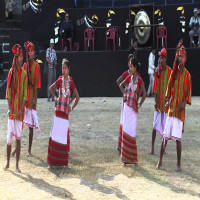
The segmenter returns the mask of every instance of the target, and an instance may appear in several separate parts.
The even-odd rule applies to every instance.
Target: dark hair
[[[68,69],[70,69],[70,64],[68,60],[69,59],[63,58],[62,63],[63,64],[67,65]]]
[[[137,38],[134,36],[133,36],[132,40],[133,38],[133,43],[136,42],[138,42]]]
[[[183,35],[179,35],[178,40],[178,41],[182,39],[183,39]]]
[[[129,54],[128,59],[128,61],[134,57],[134,55],[133,54]]]
[[[156,46],[153,45],[151,48],[152,52],[154,50],[156,50]]]
[[[134,56],[131,60],[131,64],[135,67],[136,67],[137,72],[139,72],[140,64],[140,62],[139,64],[137,60]]]

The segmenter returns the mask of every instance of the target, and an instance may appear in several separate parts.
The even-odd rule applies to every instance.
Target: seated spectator
[[[195,33],[196,34],[198,35],[198,42],[197,46],[200,47],[200,27],[199,29],[200,21],[200,17],[198,15],[198,9],[196,8],[194,8],[194,16],[192,16],[189,23],[189,26],[191,29],[190,33],[189,31],[190,42],[194,47],[195,45],[193,37]]]
[[[63,21],[61,25],[61,29],[60,33],[62,38],[63,38],[63,47],[66,52],[67,49],[67,40],[68,38],[72,38],[73,41],[74,31],[74,29],[72,21],[69,19],[69,15],[67,12],[65,16],[65,21]],[[69,47],[68,48],[69,50]]]

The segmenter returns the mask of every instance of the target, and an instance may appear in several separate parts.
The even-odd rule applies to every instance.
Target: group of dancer
[[[34,60],[35,50],[33,42],[26,42],[24,45],[26,52],[26,61],[23,66],[23,52],[22,48],[19,44],[15,44],[12,49],[14,56],[12,66],[8,74],[7,88],[6,93],[6,98],[8,101],[8,122],[7,145],[7,163],[4,170],[7,170],[10,166],[10,161],[12,141],[13,137],[16,138],[16,147],[12,154],[13,158],[16,154],[16,171],[20,173],[19,164],[21,145],[20,141],[22,136],[23,126],[25,125],[29,127],[29,139],[28,156],[32,157],[31,149],[33,138],[33,128],[37,129],[41,132],[38,121],[37,112],[36,113],[38,91],[41,89],[41,82],[40,65]],[[50,134],[48,152],[47,160],[49,167],[54,166],[61,166],[68,167],[68,157],[70,149],[69,122],[68,118],[70,113],[76,106],[79,100],[79,95],[72,78],[69,75],[70,65],[68,59],[63,59],[62,64],[62,76],[59,77],[57,81],[50,86],[50,91],[55,101],[55,114],[52,127]],[[59,97],[55,95],[55,89],[59,89]],[[74,104],[71,103],[75,100]]]
[[[159,132],[162,138],[162,142],[160,152],[160,158],[156,167],[158,170],[162,165],[162,159],[168,140],[175,139],[177,146],[177,171],[181,171],[181,143],[182,133],[184,129],[185,113],[186,104],[191,104],[191,78],[190,74],[185,67],[186,57],[186,51],[181,44],[176,53],[173,68],[172,70],[166,63],[167,59],[167,52],[165,48],[161,50],[159,58],[159,64],[156,70],[155,75],[153,91],[155,95],[155,106],[153,127],[152,136],[152,145],[151,154],[154,154],[154,145],[156,136],[156,132]],[[41,88],[41,82],[40,67],[34,59],[35,51],[33,42],[28,42],[24,44],[26,52],[26,61],[23,66],[23,52],[21,46],[17,44],[13,46],[12,51],[14,55],[12,66],[8,75],[6,98],[8,101],[8,122],[7,145],[7,163],[4,170],[9,169],[10,162],[12,138],[16,137],[16,147],[11,156],[16,156],[16,171],[21,172],[19,168],[19,162],[21,145],[20,140],[22,136],[23,126],[25,125],[29,127],[29,139],[28,156],[32,156],[31,150],[33,138],[33,128],[40,130],[38,120],[36,109],[38,92]],[[53,122],[50,134],[47,160],[49,170],[53,166],[61,166],[68,167],[68,161],[70,149],[69,118],[69,114],[77,105],[80,98],[72,77],[69,76],[70,64],[67,59],[62,59],[62,75],[50,87],[50,92],[55,102],[55,110]],[[120,131],[117,148],[121,155],[121,160],[124,165],[129,164],[133,164],[138,165],[138,159],[136,139],[137,125],[137,117],[138,111],[144,102],[146,97],[146,92],[144,83],[139,73],[140,65],[133,54],[128,56],[128,65],[129,69],[118,78],[117,82],[122,93],[123,97],[120,126]],[[58,97],[54,92],[58,89],[59,91]],[[139,98],[142,94],[142,97],[139,103]]]
[[[159,54],[158,66],[155,71],[154,80],[153,93],[155,96],[155,106],[152,136],[152,148],[150,153],[154,155],[154,146],[157,131],[162,139],[160,153],[160,158],[156,167],[158,170],[162,165],[162,159],[168,140],[176,140],[177,150],[177,172],[181,171],[181,143],[182,133],[184,132],[185,110],[187,104],[191,105],[191,76],[185,66],[186,58],[186,52],[184,46],[180,44],[176,52],[174,63],[172,70],[167,64],[167,52],[164,47]],[[117,148],[121,156],[121,160],[124,166],[128,164],[133,164],[138,165],[138,159],[136,139],[137,116],[138,110],[146,99],[146,93],[143,81],[139,73],[139,68],[140,64],[137,61],[134,55],[130,54],[128,57],[128,65],[129,69],[122,74],[117,80],[117,83],[123,95],[122,109],[121,112],[120,127],[118,143],[118,147]],[[142,98],[140,102],[137,101],[142,93]]]

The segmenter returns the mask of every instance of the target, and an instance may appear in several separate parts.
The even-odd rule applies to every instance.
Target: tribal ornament
[[[131,91],[134,92],[136,91],[137,87],[138,79],[138,75],[136,78],[135,83],[133,80],[133,74],[131,77]]]
[[[69,96],[70,80],[70,77],[68,76],[66,84],[66,88],[65,85],[64,75],[62,78],[62,93],[64,96],[65,97]]]

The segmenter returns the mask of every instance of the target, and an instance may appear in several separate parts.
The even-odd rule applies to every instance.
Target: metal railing
[[[9,47],[9,43],[2,43],[2,52],[5,53],[9,53],[9,51],[4,49],[6,45],[7,46]]]

